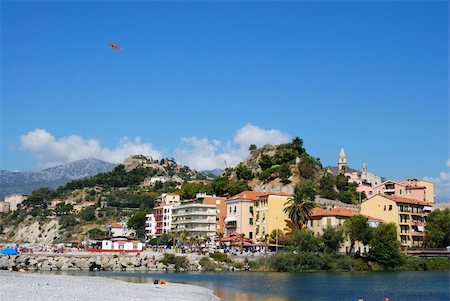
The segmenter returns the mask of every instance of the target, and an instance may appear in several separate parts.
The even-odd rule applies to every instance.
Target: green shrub
[[[434,259],[429,259],[428,266],[430,270],[450,270],[450,259],[448,258],[432,258]]]
[[[212,261],[210,259],[206,257],[202,257],[199,263],[202,267],[204,271],[215,271],[218,266]]]
[[[177,256],[173,254],[165,254],[162,256],[164,256],[162,260],[161,261],[164,265],[173,264],[176,271],[178,271],[182,268],[183,269],[189,269],[190,263],[186,256]]]
[[[232,261],[228,258],[227,254],[223,253],[215,252],[216,253],[211,253],[208,255],[216,261],[222,262],[226,262],[228,263]]]
[[[231,267],[232,266],[235,268],[239,269],[243,269],[245,265],[245,263],[241,261],[232,261],[231,263]]]
[[[358,271],[365,271],[369,270],[369,267],[365,261],[359,258],[354,258],[352,259],[351,260],[351,264],[353,268],[353,270]]]

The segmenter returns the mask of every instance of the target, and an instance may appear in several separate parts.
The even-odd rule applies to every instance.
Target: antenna
[[[229,168],[227,167],[227,163],[225,159],[224,158],[225,169]]]

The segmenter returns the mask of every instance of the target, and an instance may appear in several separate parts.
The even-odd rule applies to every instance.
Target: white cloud
[[[424,177],[424,180],[430,181],[434,183],[434,189],[436,197],[442,199],[447,199],[447,201],[450,197],[450,171],[445,171],[447,172],[440,172],[438,177]],[[446,166],[450,167],[450,158],[445,164]]]
[[[121,163],[127,157],[134,154],[142,154],[150,156],[154,158],[161,158],[161,154],[149,143],[143,143],[139,137],[132,140],[126,137],[121,139],[116,147],[112,149],[106,147],[102,147],[100,141],[96,139],[86,139],[78,135],[71,135],[57,139],[50,133],[43,129],[38,128],[20,137],[21,145],[21,149],[31,152],[37,157],[39,167],[47,167],[87,158],[95,158],[114,163]]]
[[[248,124],[238,130],[234,138],[226,143],[215,140],[211,141],[205,138],[189,137],[182,138],[182,145],[174,151],[174,156],[177,161],[181,163],[189,166],[198,170],[205,170],[225,167],[225,162],[228,167],[234,166],[244,159],[248,154],[248,147],[252,144],[259,146],[267,144],[278,144],[288,142],[291,138],[286,134],[274,129],[266,130],[250,124]]]
[[[252,144],[254,144],[258,146],[262,146],[266,144],[273,144],[275,145],[287,142],[291,139],[288,135],[283,133],[278,130],[273,129],[269,130],[265,130],[251,124],[247,124],[239,130],[233,140],[234,144],[240,145],[248,147]]]

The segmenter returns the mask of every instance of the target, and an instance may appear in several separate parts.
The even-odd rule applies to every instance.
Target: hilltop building
[[[341,148],[340,153],[338,159],[338,174],[345,174],[347,170],[347,161],[345,153],[343,148]]]
[[[18,209],[18,205],[20,204],[28,198],[28,195],[22,194],[13,194],[6,196],[4,200],[5,203],[9,203],[9,209],[10,211],[14,211]]]
[[[434,190],[433,183],[428,181],[418,180],[413,178],[409,178],[404,180],[399,181],[395,181],[389,180],[384,182],[379,185],[373,187],[363,186],[358,187],[357,191],[365,191],[367,198],[375,195],[382,195],[395,196],[417,200],[429,203],[430,204],[434,204]]]

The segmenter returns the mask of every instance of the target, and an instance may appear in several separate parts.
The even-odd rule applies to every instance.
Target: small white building
[[[143,243],[138,241],[130,240],[124,237],[116,237],[110,239],[96,240],[90,241],[90,248],[88,248],[88,251],[93,252],[139,252],[143,250]]]
[[[136,235],[136,231],[133,229],[129,229],[126,222],[123,222],[119,223],[111,223],[111,225],[109,227],[110,235],[113,237],[125,236],[126,237],[135,237]]]

